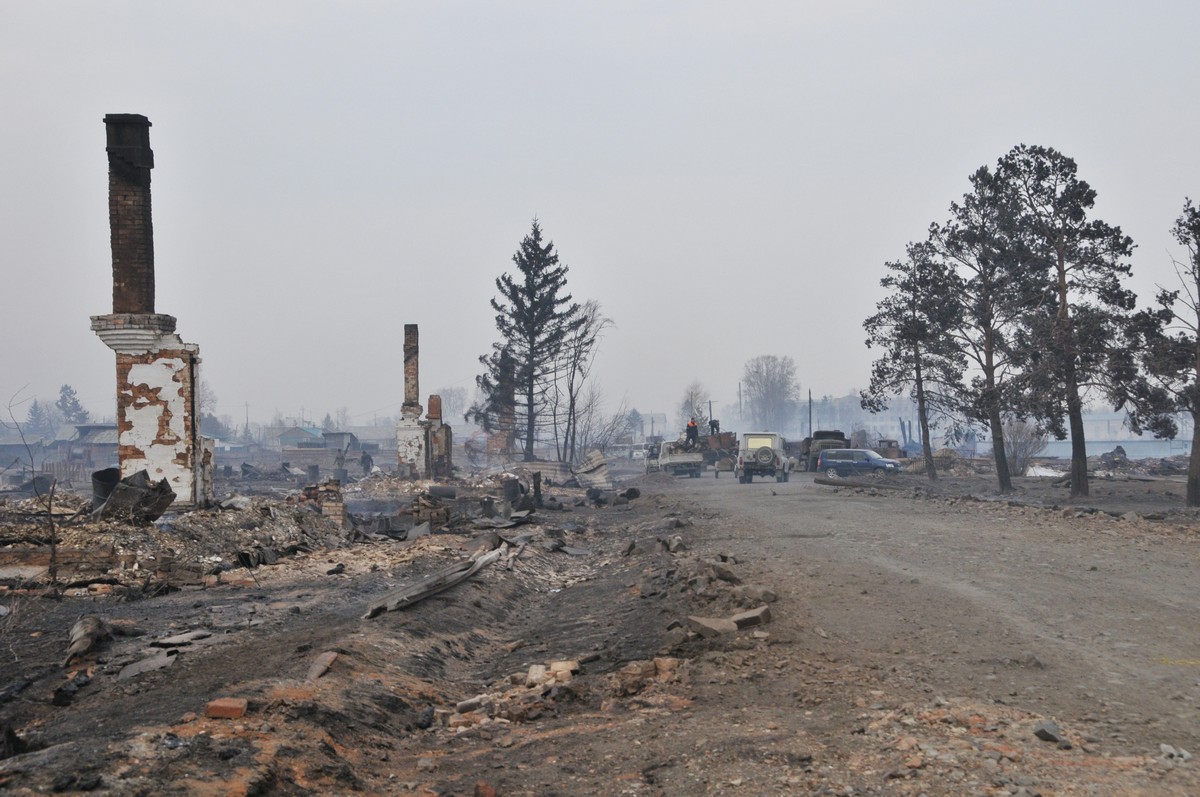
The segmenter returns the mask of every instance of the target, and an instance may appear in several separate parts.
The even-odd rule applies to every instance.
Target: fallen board
[[[460,583],[500,558],[503,548],[497,548],[483,555],[450,565],[411,585],[394,591],[371,605],[362,619],[370,619],[385,612],[399,610],[412,605],[425,598],[443,591]]]

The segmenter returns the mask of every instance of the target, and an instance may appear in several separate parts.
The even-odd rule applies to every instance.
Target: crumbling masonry
[[[176,495],[176,506],[205,506],[213,498],[213,454],[211,442],[199,435],[198,397],[200,356],[196,345],[183,342],[175,333],[176,318],[155,312],[154,267],[150,183],[153,155],[149,145],[149,120],[138,114],[112,114],[105,117],[109,171],[109,207],[113,277],[113,314],[92,316],[92,329],[116,354],[118,451],[122,479],[144,469],[155,482],[165,478]]]
[[[419,347],[418,324],[405,324],[404,329],[404,401],[401,408],[401,418],[397,425],[397,455],[399,475],[405,478],[444,478],[451,475],[452,463],[451,453],[452,443],[451,427],[443,423],[440,395],[429,396],[429,410],[424,421],[420,417],[422,408],[419,402]]]

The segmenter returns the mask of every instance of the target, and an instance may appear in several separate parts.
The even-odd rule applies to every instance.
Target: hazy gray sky
[[[792,355],[804,390],[837,396],[866,385],[874,352],[864,347],[861,322],[875,308],[884,261],[897,258],[968,189],[967,175],[1021,143],[1049,145],[1073,157],[1099,195],[1097,214],[1135,239],[1134,286],[1146,304],[1156,283],[1172,283],[1170,227],[1188,195],[1200,201],[1199,4],[1190,2],[942,2],[816,3],[804,2],[39,2],[0,0],[0,234],[5,264],[0,394],[53,397],[65,381],[97,415],[115,413],[113,355],[89,329],[89,316],[112,311],[104,114],[141,113],[151,119],[157,310],[177,317],[180,336],[201,346],[203,375],[219,395],[218,413],[267,422],[275,410],[318,418],[346,406],[358,424],[397,411],[402,394],[402,325],[421,325],[421,396],[450,385],[473,389],[479,361],[497,335],[488,301],[534,215],[557,246],[576,299],[597,299],[615,324],[602,345],[597,373],[613,406],[623,399],[643,412],[669,411],[696,379],[721,403],[734,401],[744,362],[760,354]]]

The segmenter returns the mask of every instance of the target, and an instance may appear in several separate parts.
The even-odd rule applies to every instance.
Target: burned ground
[[[799,474],[787,485],[640,477],[641,497],[619,505],[584,501],[580,490],[554,490],[571,511],[535,512],[530,523],[501,532],[530,534],[522,552],[408,608],[363,620],[365,608],[384,595],[490,545],[494,531],[465,525],[409,541],[347,533],[310,508],[285,503],[286,485],[267,485],[242,509],[188,513],[150,527],[60,523],[63,548],[113,547],[113,576],[59,596],[10,588],[1,601],[0,719],[22,752],[0,761],[0,785],[7,793],[202,794],[1054,794],[1193,794],[1197,683],[1187,666],[1163,667],[1143,689],[1118,657],[1099,658],[1111,671],[1089,683],[1068,661],[1072,648],[1043,630],[1027,604],[984,617],[977,607],[948,607],[933,556],[921,574],[909,574],[904,550],[924,544],[955,552],[956,589],[990,589],[982,574],[1005,566],[971,558],[1004,533],[1023,545],[1050,540],[1076,558],[1081,581],[1107,576],[1088,556],[1128,557],[1164,583],[1176,578],[1158,555],[1194,565],[1196,516],[1180,506],[1180,484],[1163,479],[1096,481],[1091,501],[1072,504],[1050,480],[1023,480],[1015,496],[994,496],[986,477],[952,476],[933,487],[910,475],[880,486],[822,486]],[[64,667],[69,629],[83,615],[100,615],[115,633]],[[345,497],[377,508],[413,497],[409,486],[380,479]],[[1141,623],[1165,626],[1147,645],[1169,638],[1180,617],[1166,604],[1145,605],[1129,603]],[[496,484],[463,482],[453,513],[477,515],[480,495],[499,493]],[[1090,593],[1055,580],[1060,615],[1082,614]],[[236,568],[237,552],[266,548],[281,554],[275,564]],[[1042,602],[1033,586],[1052,577],[1053,568],[1012,577],[1012,588]],[[1143,654],[1199,660],[1189,638]],[[217,698],[233,698],[231,716],[205,716]],[[1051,630],[1095,621],[1067,616],[1045,621]],[[3,526],[10,540],[29,530],[28,518]],[[1105,638],[1090,635],[1071,644],[1104,649]],[[758,609],[740,630],[722,624]]]

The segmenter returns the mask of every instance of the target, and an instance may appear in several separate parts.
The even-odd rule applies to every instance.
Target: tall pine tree
[[[1014,348],[1014,358],[1023,367],[1027,394],[1035,398],[1034,416],[1061,439],[1069,433],[1072,449],[1071,496],[1089,495],[1083,411],[1087,392],[1096,390],[1121,407],[1136,390],[1137,374],[1134,351],[1130,346],[1136,296],[1122,284],[1132,271],[1128,260],[1134,244],[1118,227],[1088,216],[1095,204],[1096,191],[1078,176],[1074,160],[1049,147],[1018,145],[998,162],[996,177],[1018,206],[1010,232],[1024,250],[1030,268],[1041,272],[1047,289],[1025,320],[1025,333]]]
[[[1012,491],[1012,481],[1006,453],[1004,423],[1007,415],[1024,415],[1012,353],[1013,340],[1028,309],[1037,304],[1046,287],[1044,274],[1030,263],[1012,237],[1011,228],[1020,209],[1011,194],[987,167],[981,167],[970,178],[973,190],[951,206],[951,216],[944,225],[932,225],[928,239],[934,251],[953,271],[955,282],[945,299],[958,306],[954,323],[945,332],[952,343],[966,358],[972,374],[970,380],[962,385],[960,397],[961,410],[971,421],[988,426],[1000,491]]]
[[[562,343],[575,333],[583,322],[579,306],[566,291],[567,266],[560,263],[552,241],[543,242],[541,226],[536,218],[512,259],[516,274],[505,273],[496,279],[497,296],[491,300],[500,340],[493,344],[493,351],[479,358],[486,370],[475,379],[483,398],[469,413],[487,431],[513,432],[521,444],[524,459],[532,462],[539,433],[546,425],[543,413]],[[509,423],[513,429],[500,428]]]
[[[861,407],[874,413],[886,410],[889,398],[906,394],[916,403],[926,472],[930,479],[938,478],[932,454],[930,418],[935,415],[950,416],[956,408],[956,397],[964,369],[964,359],[948,332],[959,323],[960,306],[946,299],[957,291],[954,276],[942,261],[937,259],[929,245],[917,243],[908,245],[906,260],[886,263],[888,274],[880,281],[890,294],[877,304],[877,312],[864,322],[867,346],[882,349],[882,354],[873,364],[870,386],[860,394]]]

